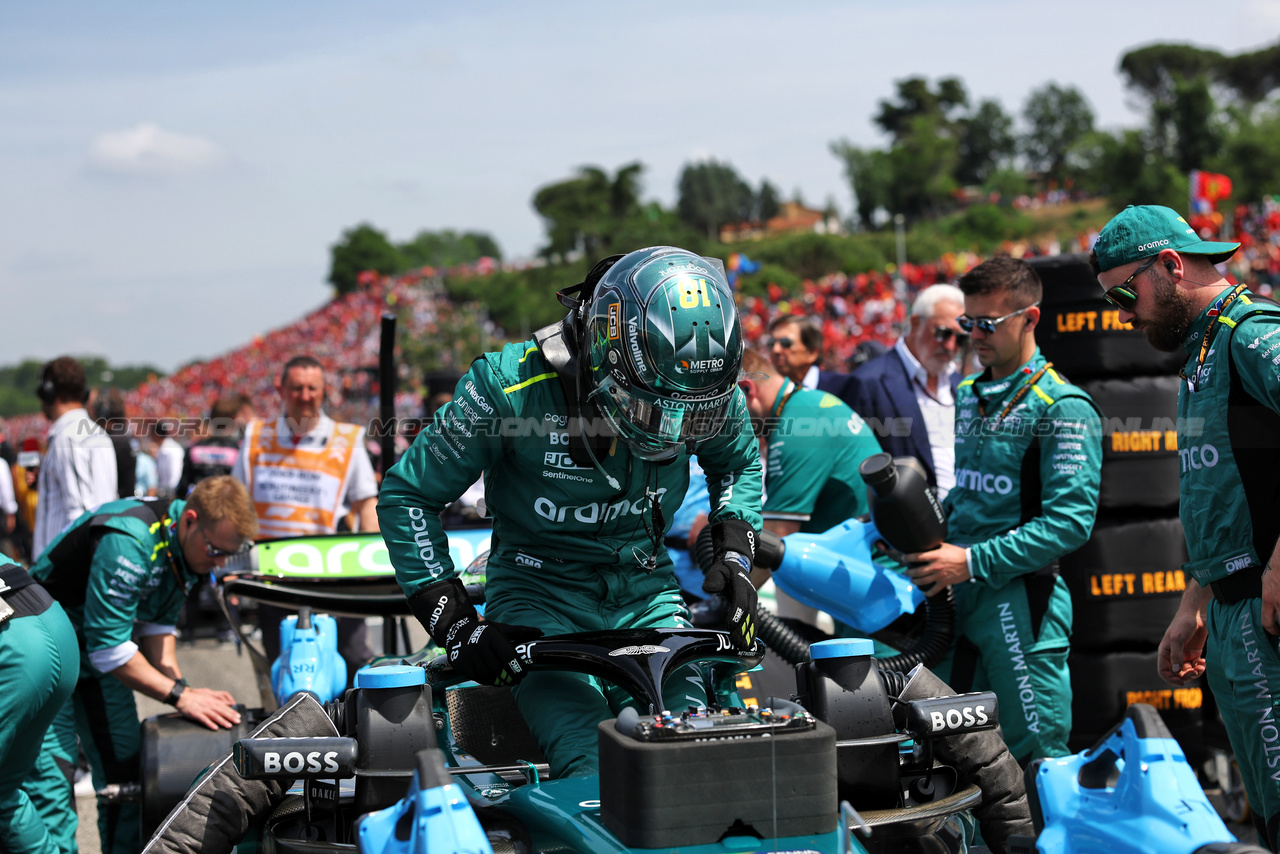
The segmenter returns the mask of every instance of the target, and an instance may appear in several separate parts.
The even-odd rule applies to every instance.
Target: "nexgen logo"
[[[1009,495],[1014,487],[1011,478],[1005,475],[994,475],[966,469],[957,469],[955,486],[989,494]]]

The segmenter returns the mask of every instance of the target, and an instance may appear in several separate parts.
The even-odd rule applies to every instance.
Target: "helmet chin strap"
[[[583,443],[594,466],[599,473],[604,476],[611,488],[620,492],[622,488],[619,482],[612,476],[605,471],[593,451],[591,442],[583,429],[582,434]],[[580,427],[585,427],[582,411],[586,402],[582,397],[581,370],[575,372],[576,391],[578,399],[578,418]]]

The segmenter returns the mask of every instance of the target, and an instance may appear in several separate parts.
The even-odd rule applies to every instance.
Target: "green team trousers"
[[[1277,827],[1280,823],[1280,715],[1277,711],[1278,695],[1275,688],[1280,686],[1280,639],[1267,633],[1261,625],[1261,597],[1252,597],[1227,606],[1213,599],[1208,608],[1208,635],[1205,652],[1206,676],[1225,725],[1229,741],[1240,769],[1250,805],[1260,832],[1270,850],[1277,850]]]
[[[55,602],[43,614],[13,618],[0,624],[0,851],[22,854],[68,854],[75,850],[75,816],[72,810],[69,826],[48,823],[50,798],[61,803],[64,809],[73,805],[70,775],[74,770],[74,734],[71,740],[71,762],[66,768],[56,768],[54,754],[43,749],[50,732],[52,722],[72,692],[79,670],[79,650],[74,629],[60,605]],[[52,766],[61,784],[31,793],[24,789],[24,779],[40,761]]]
[[[50,826],[62,827],[69,824],[73,851],[75,827],[74,798],[69,800],[43,793],[60,793],[66,784],[58,769],[70,746],[72,764],[76,755],[76,739],[89,760],[94,788],[99,789],[110,783],[139,782],[141,737],[137,710],[133,692],[115,677],[98,673],[82,660],[80,677],[70,697],[58,713],[46,739],[49,754],[28,777],[24,787],[33,797],[40,793],[47,805],[42,809]],[[98,809],[98,826],[102,854],[134,854],[142,848],[140,804],[134,801]]]
[[[502,622],[539,628],[545,635],[633,628],[690,628],[687,614],[669,559],[664,555],[656,570],[647,576],[638,566],[593,568],[575,567],[566,572],[576,583],[550,586],[547,579],[524,573],[495,572],[495,560],[490,560],[486,588],[486,616]],[[617,687],[583,674],[550,671],[529,673],[513,690],[517,705],[543,751],[555,777],[598,772],[597,723],[615,716],[624,706],[635,705],[630,696]],[[687,667],[669,677],[664,688],[664,703],[671,712],[707,703],[698,671]]]
[[[1068,755],[1067,742],[1071,727],[1072,692],[1067,664],[1072,620],[1071,599],[1064,582],[1054,575],[1019,576],[995,590],[984,584],[957,584],[957,645],[935,672],[958,692],[992,690],[998,698],[1000,724],[1010,752],[1024,767],[1031,759]]]

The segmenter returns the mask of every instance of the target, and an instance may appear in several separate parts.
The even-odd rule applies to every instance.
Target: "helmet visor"
[[[719,434],[726,418],[737,386],[731,386],[721,394],[694,400],[676,399],[636,387],[625,387],[607,374],[591,396],[615,430],[642,458],[650,458],[649,454],[668,455],[687,441],[707,439]]]

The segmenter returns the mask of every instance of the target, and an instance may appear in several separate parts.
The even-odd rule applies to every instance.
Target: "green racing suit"
[[[0,600],[14,613],[0,621],[0,850],[17,854],[65,854],[75,847],[75,825],[68,829],[46,823],[52,804],[26,789],[24,781],[36,767],[48,768],[59,785],[46,794],[65,808],[70,775],[74,774],[75,745],[73,734],[67,751],[57,754],[43,750],[43,743],[51,724],[73,691],[79,671],[79,651],[74,631],[63,610],[22,568],[0,555]],[[67,760],[60,768],[57,760],[65,755]]]
[[[1196,371],[1202,339],[1213,320],[1208,306],[1191,326],[1184,344],[1189,356],[1184,372],[1193,379],[1181,384],[1178,405],[1178,450],[1180,462],[1180,512],[1190,559],[1183,569],[1203,587],[1211,586],[1215,595],[1207,614],[1206,676],[1223,719],[1254,814],[1266,824],[1266,843],[1275,851],[1280,821],[1280,724],[1277,713],[1280,679],[1280,655],[1276,638],[1261,629],[1261,568],[1271,558],[1280,530],[1280,308],[1254,301],[1246,291],[1226,307],[1220,326],[1200,370]]]
[[[831,393],[798,388],[789,380],[785,380],[770,410],[774,418],[766,435],[766,476],[767,496],[763,514],[765,518],[800,522],[800,532],[821,533],[848,519],[864,515],[869,511],[867,489],[858,472],[861,461],[882,451],[872,431],[857,414]]]
[[[1073,613],[1068,589],[1056,571],[1056,560],[1087,542],[1096,516],[1101,466],[1101,419],[1090,398],[1050,368],[1036,377],[1047,362],[1037,349],[1031,359],[1010,376],[993,383],[983,373],[961,381],[956,398],[956,484],[944,501],[949,526],[948,542],[967,547],[971,581],[957,586],[957,644],[953,662],[943,662],[937,672],[958,690],[994,690],[999,700],[1001,725],[1011,753],[1023,764],[1036,757],[1066,755],[1071,722],[1071,691],[1067,661]]]
[[[177,547],[174,521],[182,515],[185,500],[168,504],[127,499],[107,503],[81,516],[48,545],[30,572],[65,609],[81,646],[80,676],[70,700],[62,707],[45,740],[53,755],[66,751],[70,737],[71,762],[75,762],[75,734],[89,759],[95,789],[111,783],[140,782],[140,730],[133,690],[109,674],[139,651],[133,640],[135,630],[142,635],[172,633],[187,594],[197,581]],[[141,849],[139,803],[129,802],[99,809],[98,822],[103,854],[127,854]],[[69,833],[73,847],[76,823],[73,803],[51,793],[64,791],[67,798],[71,796],[69,783],[50,762],[39,766],[23,787],[38,793],[56,812],[45,820],[56,833]]]
[[[688,454],[684,451],[667,464],[646,463],[616,441],[598,458],[599,468],[576,465],[569,453],[570,406],[559,377],[531,340],[478,358],[456,388],[455,394],[386,476],[377,504],[381,528],[401,588],[408,597],[427,585],[456,575],[438,513],[484,473],[486,508],[494,523],[486,586],[486,618],[534,627],[548,635],[609,629],[688,626],[687,614],[662,540],[688,485]],[[557,776],[596,770],[596,725],[626,704],[619,691],[590,676],[534,671],[514,688],[515,700]],[[741,391],[737,391],[722,432],[695,447],[710,488],[711,522],[737,518],[760,530],[761,465]],[[670,710],[706,702],[700,690],[674,678],[668,681],[666,703]],[[644,564],[655,557],[657,567],[647,573]]]

